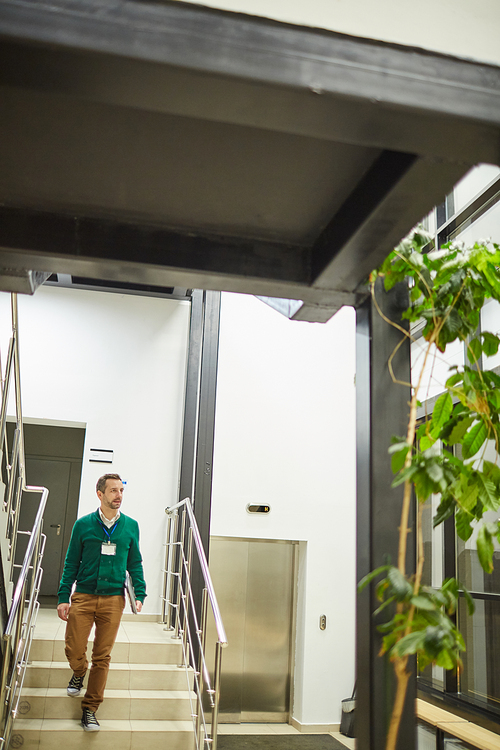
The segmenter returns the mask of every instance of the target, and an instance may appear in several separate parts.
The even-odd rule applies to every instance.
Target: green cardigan
[[[108,541],[98,510],[77,520],[73,528],[58,593],[58,604],[69,602],[72,586],[76,581],[76,592],[97,595],[119,595],[124,593],[126,570],[128,570],[133,583],[137,600],[143,602],[146,595],[146,588],[144,579],[141,554],[139,548],[139,527],[135,520],[121,513],[118,521],[111,536],[111,542],[116,545],[116,555],[101,555],[101,544]]]

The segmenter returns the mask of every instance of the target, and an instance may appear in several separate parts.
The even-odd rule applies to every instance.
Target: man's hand
[[[67,621],[68,617],[68,613],[70,608],[70,604],[68,603],[62,603],[58,605],[57,610],[58,615],[61,620],[66,621]]]
[[[143,603],[139,601],[136,601],[136,604],[137,612],[140,613],[142,609]]]

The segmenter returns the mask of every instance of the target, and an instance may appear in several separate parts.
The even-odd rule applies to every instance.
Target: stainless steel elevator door
[[[224,723],[235,722],[286,721],[289,715],[292,660],[291,655],[293,623],[295,564],[294,560],[296,543],[290,542],[212,537],[210,544],[210,568],[230,646],[223,651],[222,662],[220,721]],[[215,635],[214,630],[209,627],[209,638]]]

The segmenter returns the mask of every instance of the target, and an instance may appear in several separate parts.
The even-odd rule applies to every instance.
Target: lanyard
[[[111,536],[116,528],[119,522],[119,518],[110,530],[104,525],[100,519],[98,519],[98,521],[102,527],[104,532],[106,535],[108,539],[108,544],[110,544],[111,540]]]

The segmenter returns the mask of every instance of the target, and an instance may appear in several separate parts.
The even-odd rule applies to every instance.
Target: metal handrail
[[[217,731],[220,696],[221,666],[222,649],[228,645],[227,638],[196,519],[188,497],[175,505],[164,509],[169,518],[166,545],[162,619],[167,628],[174,631],[174,638],[180,638],[190,693],[190,668],[193,667],[194,682],[193,687],[196,697],[196,709],[191,705],[196,749],[209,748],[217,750]],[[193,541],[204,582],[200,622],[198,620],[190,577],[192,563]],[[215,646],[214,676],[212,685],[206,659],[206,642],[208,603],[213,613],[217,638]],[[203,704],[206,695],[211,711],[211,724],[209,732]],[[186,514],[189,526],[186,545]],[[182,512],[180,530],[178,522],[180,508]],[[172,613],[175,613],[175,623],[172,625]]]
[[[23,587],[28,575],[32,560],[38,540],[38,532],[41,532],[43,517],[48,496],[48,489],[44,487],[31,486],[27,486],[22,489],[28,492],[40,492],[42,495],[27,548],[12,600],[12,603],[4,633],[4,635],[11,635],[12,633],[17,612],[20,606],[22,598],[21,596]]]
[[[219,642],[223,648],[228,645],[227,638],[213,584],[211,577],[198,526],[189,498],[185,498],[173,506],[166,508],[165,513],[171,513],[184,506],[186,508],[193,533],[194,542],[198,555],[203,577],[212,609]]]
[[[9,344],[5,375],[2,381],[2,401],[0,409],[0,447],[5,449],[7,480],[6,495],[8,500],[0,505],[0,512],[6,513],[6,533],[9,543],[10,576],[7,576],[7,569],[3,565],[5,580],[13,581],[15,568],[20,568],[4,632],[2,636],[2,666],[0,672],[0,750],[5,750],[9,747],[13,725],[16,716],[25,674],[37,614],[39,608],[38,597],[43,570],[41,564],[46,538],[42,533],[43,516],[48,498],[48,488],[26,485],[25,458],[21,395],[19,343],[19,320],[16,294],[11,294],[12,322],[12,337]],[[40,493],[41,497],[32,531],[18,531],[22,492]],[[10,466],[7,460],[6,424],[9,389],[13,367],[16,411],[16,430]],[[16,541],[19,534],[26,534],[30,536],[22,564],[15,564]],[[28,593],[28,581],[31,573],[31,580]]]

